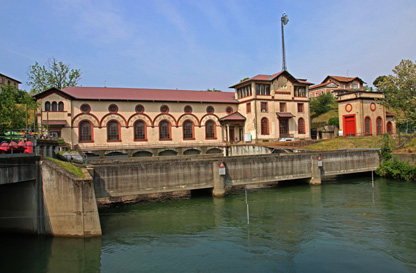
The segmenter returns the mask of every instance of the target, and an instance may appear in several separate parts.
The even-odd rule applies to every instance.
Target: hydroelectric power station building
[[[69,87],[61,90],[52,88],[34,96],[41,105],[38,111],[37,118],[44,128],[60,137],[73,146],[78,145],[83,149],[117,149],[121,147],[130,147],[170,145],[181,146],[248,142],[255,143],[280,140],[284,138],[303,139],[310,139],[310,119],[308,89],[311,84],[305,80],[294,78],[287,70],[271,75],[258,75],[231,86],[236,92],[220,92],[127,88],[91,87]]]

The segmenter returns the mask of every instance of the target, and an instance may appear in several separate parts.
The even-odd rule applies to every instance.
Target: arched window
[[[92,142],[92,125],[90,121],[84,120],[79,123],[79,142]]]
[[[192,121],[188,120],[186,120],[183,124],[183,139],[194,139],[194,125]]]
[[[392,134],[393,132],[392,124],[389,120],[387,123],[387,132],[388,134]]]
[[[269,133],[269,123],[267,118],[262,118],[261,121],[261,134],[264,135],[268,135]]]
[[[216,129],[215,122],[211,120],[210,120],[206,122],[205,127],[206,139],[216,139]]]
[[[107,140],[110,141],[120,141],[120,126],[118,122],[114,120],[110,121],[109,121],[107,125]]]
[[[52,102],[52,111],[57,111],[57,104],[54,100],[54,102]]]
[[[139,120],[134,123],[134,140],[138,141],[142,141],[146,140],[146,125],[143,120]]]
[[[366,117],[365,120],[365,135],[372,135],[371,128],[371,121],[370,117]]]
[[[298,123],[298,134],[305,134],[305,123],[303,118],[299,118]]]
[[[171,139],[170,124],[168,121],[164,120],[159,123],[159,136],[160,140],[169,140]]]
[[[382,121],[381,117],[377,117],[376,123],[377,129],[376,127],[377,131],[377,135],[379,135],[383,134],[382,125]]]
[[[58,103],[58,111],[64,111],[64,105],[62,101]]]
[[[46,102],[45,103],[45,111],[50,111],[50,106],[51,106],[49,101],[48,101]]]

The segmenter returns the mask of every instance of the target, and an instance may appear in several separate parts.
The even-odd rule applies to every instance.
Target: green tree
[[[222,92],[222,91],[214,88],[212,89],[207,89],[208,92]]]
[[[384,75],[382,76],[378,76],[373,82],[373,86],[377,88],[380,88],[377,86],[380,86],[378,85],[388,77]]]
[[[311,111],[318,115],[325,113],[331,110],[331,106],[334,102],[334,98],[332,94],[330,93],[326,93],[319,96],[315,99],[310,102]]]
[[[8,85],[5,87],[1,87],[0,92],[0,134],[4,133],[5,130],[16,129],[21,129],[25,128],[26,124],[26,104],[28,107],[28,109],[33,111],[36,105],[36,103],[32,97],[25,91],[21,90],[17,90],[12,86]]]
[[[393,75],[389,75],[379,82],[377,82],[379,90],[385,94],[385,98],[379,102],[399,117],[401,117],[407,122],[416,122],[416,64],[410,60],[401,60],[400,64],[393,69]]]
[[[79,69],[71,69],[69,65],[64,64],[62,61],[58,61],[54,58],[50,58],[48,61],[46,66],[44,65],[42,66],[37,62],[30,67],[30,71],[28,73],[28,79],[27,83],[31,88],[31,93],[36,94],[53,87],[60,89],[71,86],[76,86],[81,78],[81,73]]]

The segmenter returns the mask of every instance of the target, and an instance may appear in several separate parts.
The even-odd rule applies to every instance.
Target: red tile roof
[[[233,113],[227,116],[223,117],[218,120],[222,121],[244,121],[247,119],[239,113],[238,112],[234,112],[236,113]]]
[[[355,80],[358,80],[364,83],[366,83],[363,80],[358,77],[348,77],[338,76],[334,76],[328,75],[324,80],[322,83],[323,83],[329,80],[328,78],[332,78],[340,82],[351,82]]]
[[[200,91],[180,90],[158,89],[132,88],[120,88],[98,87],[68,87],[61,90],[64,93],[76,99],[87,100],[122,100],[145,101],[159,101],[192,102],[230,103],[236,103],[234,92],[216,92]]]
[[[330,83],[331,82],[327,81],[325,82],[320,84],[314,85],[309,87],[309,90],[317,88],[322,87]]]
[[[268,75],[260,74],[246,80],[233,85],[234,86],[230,86],[230,88],[234,88],[237,86],[247,82],[254,81],[252,80],[259,81],[271,81],[283,74],[284,74],[296,82],[301,83],[312,85],[313,84],[308,82],[304,79],[297,79],[290,74],[289,72],[285,71],[281,71],[272,75]]]

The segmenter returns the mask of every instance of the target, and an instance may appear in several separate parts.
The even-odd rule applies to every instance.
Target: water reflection
[[[6,259],[5,272],[140,272],[211,272],[215,271],[240,272],[349,272],[353,271],[368,272],[416,272],[416,184],[382,179],[377,179],[375,189],[371,185],[371,177],[366,176],[329,182],[321,186],[298,185],[293,187],[288,186],[248,192],[248,200],[250,212],[250,224],[247,223],[247,213],[244,193],[221,198],[200,197],[189,200],[129,205],[103,210],[99,213],[104,234],[102,238],[87,239],[0,237],[2,248],[0,255]]]

